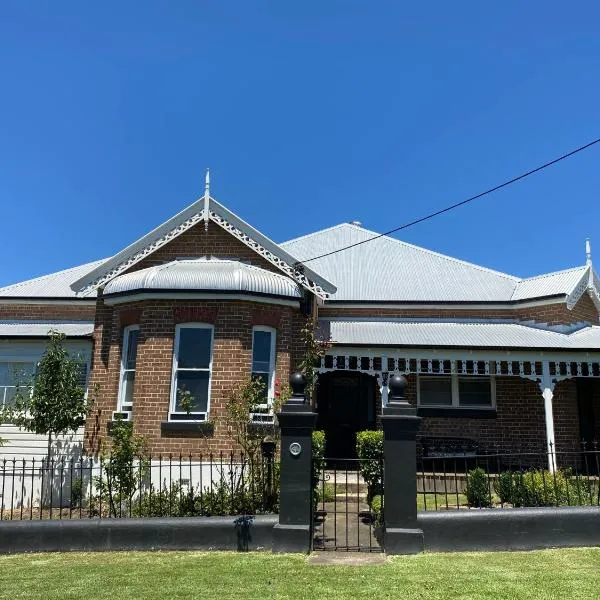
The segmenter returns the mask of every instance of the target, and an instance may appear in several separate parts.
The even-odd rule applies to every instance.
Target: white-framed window
[[[137,354],[140,330],[138,325],[132,325],[124,328],[123,335],[123,341],[121,359],[121,365],[120,380],[117,410],[123,412],[132,412],[134,392],[136,369]]]
[[[256,407],[251,416],[252,420],[257,421],[272,421],[272,403],[275,392],[276,339],[276,329],[264,326],[254,326],[252,332],[252,356],[251,375],[252,379],[258,379],[263,382],[264,388],[264,395],[262,403]]]
[[[492,409],[496,408],[495,378],[491,376],[475,376],[452,374],[454,375],[422,375],[418,376],[417,397],[418,406],[425,408],[485,409]]]
[[[210,397],[214,327],[209,324],[195,323],[177,324],[175,334],[173,358],[173,368],[171,392],[171,407],[169,415],[169,420],[206,420],[210,407]],[[191,405],[186,408],[187,401]]]
[[[32,361],[18,360],[13,361],[0,362],[0,408],[7,407],[13,405],[17,387],[30,384],[36,369],[36,363]]]

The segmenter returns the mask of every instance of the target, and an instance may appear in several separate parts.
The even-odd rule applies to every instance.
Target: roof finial
[[[210,188],[210,172],[208,168],[206,169],[205,184],[204,204],[203,211],[203,215],[204,225],[205,231],[208,231],[209,215]]]
[[[589,238],[587,238],[586,241],[586,265],[591,265],[592,263],[591,244]]]

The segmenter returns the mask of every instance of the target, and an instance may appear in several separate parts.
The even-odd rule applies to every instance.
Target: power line
[[[306,263],[335,254],[380,238],[391,234],[428,220],[432,218],[474,201],[536,173],[572,156],[583,151],[600,142],[600,137],[590,142],[539,166],[522,174],[464,200],[405,224],[385,232],[372,237],[309,259],[303,260],[296,263],[299,266]]]

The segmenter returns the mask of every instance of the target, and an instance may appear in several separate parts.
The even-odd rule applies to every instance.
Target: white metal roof
[[[329,335],[333,343],[346,346],[361,345],[381,346],[450,347],[468,348],[473,347],[542,349],[563,349],[578,350],[589,349],[600,350],[600,326],[587,326],[575,332],[568,334],[514,322],[490,322],[406,321],[398,320],[394,321],[322,320],[320,324],[323,332]]]
[[[517,284],[510,300],[520,300],[532,298],[565,294],[570,294],[575,288],[586,273],[587,268],[586,265],[565,270],[546,274],[521,280]]]
[[[35,321],[26,322],[10,320],[4,320],[0,322],[0,337],[47,337],[50,330],[55,330],[65,334],[68,337],[86,337],[93,335],[94,323],[85,321],[77,322]]]
[[[104,289],[104,295],[123,294],[138,291],[211,291],[249,293],[296,298],[302,298],[302,293],[298,285],[286,276],[234,260],[212,259],[194,259],[192,260],[178,260],[118,276],[110,281]]]
[[[9,298],[13,297],[28,298],[76,298],[76,294],[71,288],[72,283],[104,262],[106,259],[101,260],[88,263],[57,272],[13,284],[0,288],[0,298]]]
[[[569,295],[585,275],[587,267],[580,267],[527,279],[523,279],[440,254],[387,236],[383,236],[354,224],[345,223],[280,244],[283,248],[296,256],[302,261],[357,243],[355,247],[306,263],[338,287],[330,299],[335,301],[442,302],[508,302],[557,295]],[[378,238],[362,244],[372,238]]]
[[[95,289],[141,260],[161,245],[173,239],[200,221],[205,207],[204,198],[201,198],[188,207],[92,270],[84,274],[76,281],[72,282],[72,289],[77,292],[83,292],[88,296],[90,289]],[[239,231],[243,239],[252,247],[260,246],[265,249],[267,258],[272,259],[273,264],[293,270],[298,260],[282,248],[211,197],[207,206],[211,220],[223,219],[234,232]],[[335,292],[335,287],[310,267],[303,269],[302,276],[318,285],[327,294]]]

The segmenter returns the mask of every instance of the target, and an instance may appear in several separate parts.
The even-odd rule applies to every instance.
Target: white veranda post
[[[554,431],[553,404],[553,393],[555,384],[550,375],[549,364],[545,361],[543,364],[543,373],[542,378],[539,384],[541,389],[544,402],[544,407],[546,434],[548,462],[548,467],[550,472],[555,472],[557,464],[556,461],[556,449]]]

